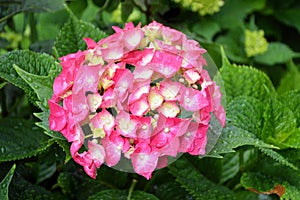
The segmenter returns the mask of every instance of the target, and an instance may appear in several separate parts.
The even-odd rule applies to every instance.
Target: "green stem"
[[[132,183],[129,189],[129,194],[128,192],[127,200],[130,200],[131,198],[131,196],[137,182],[137,180],[135,179],[133,179]]]

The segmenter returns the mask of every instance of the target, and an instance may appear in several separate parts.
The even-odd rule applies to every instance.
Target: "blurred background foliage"
[[[253,76],[259,76],[259,80],[263,80],[267,88],[274,88],[279,95],[291,90],[300,90],[300,1],[294,0],[223,0],[109,0],[0,0],[0,56],[17,49],[28,49],[35,52],[46,53],[57,59],[59,55],[53,49],[56,40],[61,29],[69,18],[67,6],[78,19],[92,24],[108,34],[113,33],[111,26],[121,26],[130,21],[144,25],[154,20],[183,32],[206,48],[219,69],[228,62],[250,66],[266,73],[271,81],[253,71]],[[281,150],[278,155],[265,148],[264,144],[257,144],[258,148],[246,146],[253,143],[248,141],[232,147],[236,152],[224,152],[222,159],[210,157],[200,159],[193,157],[185,156],[169,168],[156,171],[153,178],[148,181],[136,175],[119,172],[104,166],[99,170],[97,179],[93,180],[86,176],[78,165],[71,160],[68,152],[69,144],[62,140],[53,140],[42,136],[35,142],[30,142],[37,149],[29,154],[24,153],[18,157],[6,158],[2,156],[0,160],[0,176],[2,191],[9,191],[9,194],[0,197],[14,199],[127,199],[198,199],[274,199],[295,197],[299,198],[300,177],[298,171],[292,171],[300,167],[300,150],[290,149]],[[33,113],[41,111],[30,102],[25,92],[4,79],[0,79],[0,91],[1,133],[12,131],[7,140],[19,139],[13,135],[20,129],[27,130],[29,140],[34,139],[32,133],[39,130],[31,130],[37,120]],[[238,123],[244,119],[234,119],[235,114],[245,108],[234,105],[252,102],[251,106],[254,117],[265,104],[257,103],[255,99],[232,98],[227,108],[232,109],[231,120]],[[237,71],[232,72],[224,69],[222,73],[230,84],[240,88],[244,82],[251,82],[252,72],[247,80],[232,80],[228,74],[244,74]],[[12,130],[6,127],[15,127],[16,123],[6,119],[18,119],[18,126]],[[282,95],[283,102],[299,96],[299,92],[289,99]],[[225,63],[221,51],[222,46],[228,59]],[[259,116],[262,121],[271,118],[268,116]],[[260,125],[254,124],[255,131],[259,132]],[[4,146],[0,146],[0,153],[5,152]],[[300,111],[295,103],[293,111]],[[299,127],[299,114],[295,114],[298,120],[297,127]],[[248,131],[253,127],[241,127]],[[238,132],[233,125],[234,130],[227,130]],[[12,164],[17,163],[17,168]]]

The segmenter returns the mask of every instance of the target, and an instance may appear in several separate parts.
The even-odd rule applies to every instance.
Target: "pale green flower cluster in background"
[[[247,57],[251,57],[256,55],[258,54],[262,54],[267,51],[268,47],[268,43],[265,37],[264,36],[264,32],[263,30],[253,31],[245,29],[245,49]]]
[[[222,6],[224,5],[224,1],[222,0],[173,0],[177,3],[179,3],[185,8],[190,8],[193,12],[197,12],[202,16],[210,14],[210,15],[215,13],[219,11]]]

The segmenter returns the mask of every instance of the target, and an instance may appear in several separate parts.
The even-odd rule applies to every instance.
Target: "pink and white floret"
[[[87,50],[67,55],[61,58],[62,71],[54,81],[52,98],[48,101],[50,110],[49,125],[51,130],[58,131],[71,143],[70,151],[74,161],[83,166],[86,173],[94,179],[98,169],[102,164],[112,167],[117,165],[121,158],[129,160],[135,172],[149,179],[155,169],[162,168],[168,165],[168,157],[175,157],[182,153],[188,153],[192,155],[202,155],[206,154],[207,134],[212,112],[222,127],[225,125],[225,111],[221,104],[221,94],[219,88],[203,67],[207,63],[203,56],[206,51],[196,41],[188,39],[185,34],[156,22],[153,22],[143,27],[139,25],[134,27],[133,23],[127,23],[124,29],[113,27],[115,33],[97,42],[89,38],[84,39],[87,45]]]

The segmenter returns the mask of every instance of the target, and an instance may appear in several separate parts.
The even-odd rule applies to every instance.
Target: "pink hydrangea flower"
[[[61,58],[62,72],[54,81],[52,98],[48,101],[50,110],[49,125],[51,130],[60,131],[67,140],[72,143],[70,151],[74,161],[83,166],[84,171],[91,177],[95,179],[98,168],[105,164],[111,167],[118,165],[122,158],[130,162],[135,172],[149,179],[155,169],[159,169],[168,165],[168,157],[176,157],[182,153],[188,153],[192,155],[206,155],[207,132],[210,125],[211,115],[214,114],[221,126],[225,126],[225,111],[221,103],[222,94],[219,87],[211,79],[207,71],[202,67],[206,65],[203,55],[206,51],[196,41],[188,39],[182,32],[164,26],[157,22],[153,22],[143,27],[139,24],[136,28],[132,23],[127,23],[124,28],[114,27],[115,33],[108,37],[96,42],[89,38],[84,38],[88,48],[83,51],[67,55]]]

